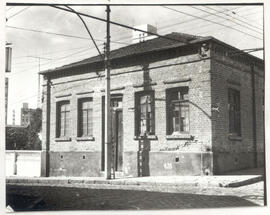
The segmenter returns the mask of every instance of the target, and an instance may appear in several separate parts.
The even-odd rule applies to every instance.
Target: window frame
[[[167,112],[166,119],[166,131],[167,135],[174,136],[181,135],[186,135],[190,134],[190,114],[189,95],[189,87],[187,86],[179,86],[181,87],[177,87],[166,89],[166,114]],[[173,111],[171,107],[171,106],[173,103],[177,103],[179,104],[179,108],[181,108],[181,104],[188,107],[188,114],[187,121],[188,119],[187,131],[182,131],[179,129],[179,131],[175,131],[173,123]],[[186,90],[188,97],[187,99],[177,99],[179,100],[172,99],[172,94],[175,93],[181,93],[182,90],[182,95]],[[179,128],[181,127],[181,120],[179,120]]]
[[[69,138],[71,135],[71,116],[70,101],[68,100],[61,100],[63,101],[58,101],[56,104],[56,138],[62,139]],[[64,127],[65,135],[63,135],[61,136],[62,125],[61,124],[61,119],[62,115],[61,108],[63,105],[67,105],[69,106],[69,110],[67,111],[65,111],[65,121],[66,122],[67,121],[66,112],[69,112],[68,120],[69,122],[68,126],[69,127]],[[65,123],[65,125],[66,126],[67,124]]]
[[[228,91],[228,131],[229,135],[235,136],[237,137],[241,137],[242,133],[241,113],[241,93],[239,89],[234,89],[236,88],[229,87],[227,93]],[[234,110],[231,110],[231,105],[234,105]],[[234,103],[231,103],[232,99]],[[234,118],[233,119],[233,120],[230,119]],[[233,98],[230,97],[232,96]],[[236,98],[236,103],[235,101]]]
[[[151,115],[152,122],[146,122],[147,124],[151,124],[152,126],[152,131],[146,131],[146,136],[151,136],[155,135],[155,94],[154,90],[146,90],[148,91],[144,91],[136,92],[135,95],[135,133],[135,137],[141,137],[145,135],[141,133],[141,106],[140,101],[141,97],[149,95],[150,96],[152,100],[150,104],[152,116]],[[147,125],[146,128],[147,130]]]
[[[85,97],[81,98],[78,98],[77,105],[77,139],[80,139],[84,140],[84,138],[88,138],[88,137],[92,138],[94,136],[93,132],[94,128],[93,123],[94,125],[93,114],[93,98],[91,97]],[[90,119],[91,121],[90,123],[91,125],[89,130],[88,123],[88,116],[87,119],[87,131],[90,130],[90,132],[85,135],[84,133],[83,126],[83,118],[82,120],[83,114],[83,104],[84,102],[88,102],[92,103],[90,105],[91,108],[85,110],[92,110],[91,111]],[[88,115],[88,111],[87,112],[87,117]]]

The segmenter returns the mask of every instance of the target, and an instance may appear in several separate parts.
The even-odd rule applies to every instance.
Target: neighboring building
[[[134,29],[133,33],[132,38],[133,36],[132,43],[134,43],[143,42],[147,40],[156,38],[157,36],[152,35],[148,33],[144,33],[139,31],[135,31]],[[157,29],[153,26],[148,24],[144,24],[146,25],[135,26],[135,28],[146,31],[148,32],[157,34]]]
[[[11,72],[11,68],[12,52],[12,48],[10,47],[6,47],[6,56],[5,67],[5,71],[6,73],[10,73]],[[5,123],[7,126],[7,120],[8,104],[8,84],[9,80],[8,77],[5,77]],[[10,43],[6,43],[6,46],[12,45]]]
[[[165,36],[175,39],[157,38],[134,44],[111,51],[111,105],[113,110],[112,123],[115,148],[115,163],[117,174],[124,177],[130,176],[165,175],[206,175],[218,174],[228,171],[264,165],[264,120],[263,116],[264,64],[263,60],[242,52],[212,37],[201,37],[178,33],[172,33]],[[43,93],[44,97],[43,108],[42,175],[53,176],[102,176],[104,168],[104,135],[105,121],[104,112],[105,108],[104,91],[105,86],[104,73],[104,63],[98,55],[82,61],[51,70],[41,72],[44,76]],[[101,74],[100,78],[97,73]]]
[[[5,121],[7,125],[7,118],[8,104],[8,80],[9,80],[6,76],[5,79]]]
[[[36,111],[36,109],[31,109],[28,107],[28,103],[23,103],[23,107],[21,109],[21,126],[28,126],[30,122],[31,117]]]

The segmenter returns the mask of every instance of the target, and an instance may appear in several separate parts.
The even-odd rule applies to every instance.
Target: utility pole
[[[105,175],[106,179],[111,179],[111,161],[112,153],[111,155],[112,149],[112,145],[111,124],[111,119],[110,90],[110,6],[108,5],[106,6],[107,18],[106,40],[105,59],[105,80],[106,84],[105,89]]]
[[[40,108],[40,72],[39,74],[40,70],[40,60],[42,59],[49,60],[53,60],[49,58],[47,58],[36,56],[28,56],[26,57],[34,58],[38,59],[38,91],[37,104],[37,108]]]

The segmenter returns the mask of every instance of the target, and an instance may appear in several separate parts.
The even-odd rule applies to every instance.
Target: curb
[[[259,181],[263,181],[264,176],[263,178],[263,176],[258,176],[256,177],[242,181],[238,182],[233,182],[226,185],[223,187],[238,187],[247,185],[259,182]]]
[[[45,185],[54,186],[72,185],[73,184],[77,186],[80,185],[106,185],[117,186],[122,185],[127,187],[130,186],[141,186],[164,187],[181,187],[185,186],[192,187],[214,187],[233,188],[247,185],[259,182],[259,181],[263,181],[263,176],[253,176],[255,177],[240,180],[232,182],[233,181],[220,182],[217,180],[212,180],[192,181],[183,181],[173,182],[169,183],[169,182],[144,181],[114,180],[108,180],[96,179],[92,180],[82,179],[71,179],[73,178],[61,179],[27,178],[6,178],[6,184],[21,185],[27,186],[27,184]]]

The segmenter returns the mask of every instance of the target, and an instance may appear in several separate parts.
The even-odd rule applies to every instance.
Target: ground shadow
[[[180,193],[155,192],[135,190],[103,189],[82,188],[66,187],[27,186],[23,186],[7,185],[7,200],[6,204],[12,207],[16,211],[41,211],[64,210],[133,210],[138,210],[142,209],[146,210],[161,209],[176,209],[199,208],[210,208],[231,207],[256,206],[256,204],[242,198],[234,196],[200,195],[196,194]]]

